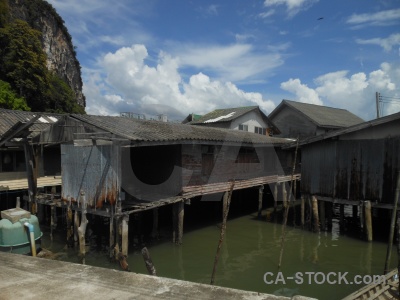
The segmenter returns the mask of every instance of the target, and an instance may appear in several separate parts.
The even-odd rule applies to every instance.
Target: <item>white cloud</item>
[[[380,26],[391,25],[395,22],[400,20],[400,9],[394,9],[390,10],[382,11],[375,13],[353,14],[347,19],[347,23],[356,26],[353,28],[359,28],[370,25],[376,26]]]
[[[319,1],[320,0],[265,0],[264,2],[264,6],[267,7],[278,6],[282,5],[286,6],[287,13],[289,18],[293,17],[301,11],[309,9],[310,7]]]
[[[302,84],[300,80],[301,79],[289,79],[288,81],[281,83],[281,88],[284,90],[294,93],[297,97],[296,99],[301,102],[306,103],[321,105],[323,104],[319,97],[317,92],[311,88],[309,88],[306,84]]]
[[[391,51],[394,46],[396,46],[400,45],[400,33],[395,33],[397,34],[393,34],[386,38],[376,38],[364,40],[362,39],[358,39],[355,41],[359,44],[368,44],[381,46],[384,50],[388,52]]]
[[[202,46],[196,45],[182,45],[173,51],[179,58],[180,63],[182,67],[194,67],[201,71],[205,71],[212,73],[213,77],[222,78],[227,81],[236,81],[245,80],[262,73],[266,73],[274,69],[283,64],[283,59],[279,53],[256,53],[251,44],[235,44],[227,46],[209,45]]]
[[[247,93],[240,89],[234,84],[228,81],[213,80],[208,76],[202,73],[191,75],[186,83],[178,71],[180,64],[180,58],[175,58],[164,52],[160,52],[156,66],[149,66],[145,61],[149,59],[147,50],[144,45],[134,45],[130,47],[124,47],[113,53],[108,53],[99,61],[99,67],[104,70],[104,75],[95,70],[88,71],[85,77],[89,79],[84,82],[84,92],[87,98],[87,112],[91,114],[115,114],[126,111],[153,115],[166,112],[170,119],[182,119],[187,114],[192,112],[202,114],[206,113],[217,108],[257,105],[267,113],[274,109],[275,105],[271,100],[265,101],[260,93]]]
[[[348,71],[340,71],[328,73],[318,77],[314,80],[315,88],[311,88],[306,85],[301,83],[300,79],[291,79],[281,84],[281,88],[291,92],[296,95],[296,100],[303,102],[318,104],[322,104],[330,106],[346,109],[367,120],[375,117],[374,109],[370,109],[375,107],[375,92],[379,92],[384,96],[399,98],[400,94],[396,83],[400,82],[400,65],[392,65],[388,63],[382,63],[379,69],[366,74],[361,72],[350,75]],[[400,106],[394,103],[384,105],[383,115],[394,113],[400,111]],[[317,103],[319,99],[322,103]]]

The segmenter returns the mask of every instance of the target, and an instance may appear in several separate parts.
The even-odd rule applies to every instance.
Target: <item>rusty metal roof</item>
[[[195,141],[224,142],[263,144],[284,144],[292,142],[292,140],[281,138],[277,138],[243,131],[190,125],[174,123],[170,123],[157,121],[141,120],[112,116],[74,115],[70,117],[91,125],[100,129],[131,141],[140,142],[147,142],[151,143],[162,142],[175,143]]]
[[[286,106],[291,108],[303,115],[316,125],[321,127],[338,128],[348,127],[357,124],[364,122],[364,120],[345,109],[334,108],[325,106],[311,104],[294,101],[286,100],[282,100],[282,102],[272,111],[268,117],[272,120],[279,112],[281,110]]]

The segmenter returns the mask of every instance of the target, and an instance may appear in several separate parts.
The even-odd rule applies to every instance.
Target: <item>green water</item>
[[[374,275],[382,273],[386,254],[386,245],[381,242],[368,243],[364,241],[339,234],[338,223],[334,221],[332,232],[319,234],[287,226],[286,238],[281,269],[277,269],[281,245],[281,237],[282,225],[258,220],[255,213],[228,220],[226,234],[222,247],[215,280],[215,285],[259,292],[290,296],[296,294],[323,299],[339,299],[358,289],[362,285],[343,284],[321,284],[322,278],[332,272],[330,279],[331,283],[339,278],[337,274],[347,272],[346,280],[351,282],[355,275]],[[184,233],[183,245],[177,246],[167,240],[156,245],[147,245],[159,276],[209,284],[221,229],[214,225]],[[42,247],[61,253],[58,259],[67,261],[78,262],[77,249],[64,248],[63,237],[59,232],[51,243],[46,232]],[[98,250],[93,249],[86,255],[85,264],[118,269],[119,265],[108,260],[106,250]],[[131,245],[128,260],[131,271],[139,273],[148,274],[140,252],[140,246],[135,249]],[[303,284],[287,278],[296,276],[296,272],[302,272]],[[397,256],[394,248],[391,264],[393,268],[396,264]],[[305,272],[319,272],[314,283],[314,276],[309,277]],[[264,283],[265,272],[271,272],[265,279],[269,281],[278,281],[270,284]],[[311,278],[311,284],[307,283]]]

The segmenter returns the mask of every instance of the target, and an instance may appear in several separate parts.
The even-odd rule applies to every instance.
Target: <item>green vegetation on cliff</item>
[[[42,48],[41,39],[41,32],[33,28],[25,21],[16,19],[10,22],[8,15],[8,0],[0,0],[0,80],[8,85],[4,84],[0,84],[0,107],[3,108],[64,113],[85,113],[83,108],[76,103],[73,90],[59,77],[55,73],[48,70],[46,64],[46,55]],[[30,19],[41,17],[38,15],[39,11],[36,6],[35,9],[29,10],[31,14]],[[61,18],[58,16],[57,21],[62,22]],[[35,0],[34,2],[44,2]],[[56,14],[55,9],[52,13]]]

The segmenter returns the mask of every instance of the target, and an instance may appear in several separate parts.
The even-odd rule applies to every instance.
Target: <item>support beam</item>
[[[262,186],[260,186],[259,189],[258,206],[258,218],[261,219],[262,213],[262,207],[263,193],[264,187]]]
[[[305,222],[305,200],[303,194],[301,197],[301,224],[302,228],[304,228]]]
[[[312,207],[314,223],[314,231],[316,232],[320,232],[319,216],[318,211],[318,201],[316,197],[314,196],[312,196]]]
[[[110,258],[113,258],[114,256],[115,237],[115,226],[114,222],[113,209],[111,209],[110,219],[109,228],[109,249],[110,253],[109,254]]]
[[[74,242],[73,241],[73,213],[71,207],[70,197],[68,197],[68,204],[66,217],[67,229],[67,235],[66,240],[67,238],[67,247],[72,247]]]
[[[287,201],[287,195],[286,184],[284,183],[282,183],[282,198],[283,206],[285,209],[288,204]]]
[[[128,247],[129,243],[128,243],[129,219],[129,215],[126,215],[122,217],[122,234],[121,251],[124,256],[128,256]]]
[[[371,202],[369,201],[365,201],[365,225],[366,229],[367,241],[370,242],[373,240],[373,234],[372,221]]]
[[[24,148],[26,168],[28,185],[28,194],[30,205],[30,210],[32,214],[36,214],[36,206],[37,184],[37,168],[36,161],[34,153],[33,146],[28,144],[27,140],[24,144]]]
[[[80,225],[78,229],[79,241],[80,250],[80,254],[84,257],[86,253],[86,249],[85,240],[86,229],[88,222],[86,215],[87,213],[87,206],[85,194],[82,190],[81,192],[80,199],[82,211],[81,214],[81,221]]]
[[[326,226],[325,209],[325,202],[323,201],[319,201],[319,210],[320,228],[323,230],[321,231],[326,231]]]
[[[174,226],[173,231],[173,243],[180,245],[182,244],[183,233],[184,213],[184,203],[185,202],[182,201],[175,203],[173,205],[173,222]]]

